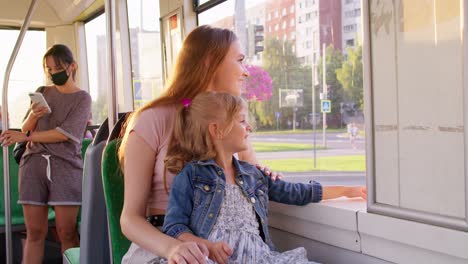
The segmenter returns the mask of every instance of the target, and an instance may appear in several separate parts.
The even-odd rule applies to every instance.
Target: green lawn
[[[291,128],[291,130],[280,130],[256,131],[255,130],[253,134],[261,135],[278,134],[312,134],[314,130],[310,129],[296,129],[294,132]],[[328,130],[327,128],[327,132],[334,133],[345,133],[347,132],[346,128],[337,129],[333,128],[329,128]],[[322,127],[317,127],[316,129],[316,133],[322,133]]]
[[[313,169],[313,158],[284,159],[276,160],[260,160],[261,164],[269,166],[273,171],[286,172],[304,172],[317,170],[324,171],[365,171],[365,155],[353,155],[351,156],[340,156],[324,157],[318,158],[316,163],[317,167]]]
[[[290,151],[312,150],[313,150],[313,144],[306,144],[290,143],[286,143],[264,142],[253,142],[252,144],[255,151],[258,152],[269,152]],[[320,145],[316,145],[316,150],[325,149],[324,147]]]

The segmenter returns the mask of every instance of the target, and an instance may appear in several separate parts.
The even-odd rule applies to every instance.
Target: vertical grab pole
[[[37,0],[32,0],[30,6],[14,48],[9,60],[5,73],[3,85],[2,98],[2,126],[4,130],[8,130],[8,86],[10,74],[17,55],[28,28],[35,9]],[[6,263],[9,264],[13,263],[12,233],[10,198],[10,188],[9,165],[9,149],[5,146],[3,149],[3,163],[4,171],[3,169],[4,181],[4,197],[5,219],[5,233],[6,255]]]
[[[116,8],[115,6],[116,2],[111,0],[106,0],[105,3],[106,27],[107,53],[107,62],[108,74],[107,83],[108,87],[107,91],[108,103],[108,118],[109,134],[117,121],[117,106],[116,102],[117,94],[117,73],[116,69],[117,65],[116,54],[116,43],[115,39],[116,25]]]

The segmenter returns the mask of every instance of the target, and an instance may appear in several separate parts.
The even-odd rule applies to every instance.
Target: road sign
[[[133,80],[134,90],[134,100],[142,100],[142,84],[140,80]]]
[[[280,118],[281,112],[276,112],[275,115],[277,119]]]
[[[324,113],[330,113],[331,111],[331,101],[329,100],[321,100],[321,112]]]

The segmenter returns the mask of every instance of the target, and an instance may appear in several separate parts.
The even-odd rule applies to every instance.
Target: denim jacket
[[[199,237],[207,239],[217,219],[224,197],[226,183],[224,171],[212,160],[206,161],[192,161],[186,165],[173,181],[164,223],[163,230],[166,234],[176,238],[183,233],[191,233]],[[312,202],[319,202],[322,198],[322,186],[315,181],[311,184],[297,183],[291,183],[280,180],[273,181],[261,171],[251,164],[233,158],[236,171],[235,181],[246,198],[252,203],[261,227],[260,234],[271,249],[275,249],[270,238],[268,227],[268,200],[287,204],[302,205]]]

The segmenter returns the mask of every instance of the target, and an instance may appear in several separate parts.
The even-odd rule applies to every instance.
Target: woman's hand
[[[41,106],[39,103],[35,102],[31,104],[30,116],[35,119],[39,119],[44,116],[44,115],[48,113],[48,108],[44,106]]]
[[[256,167],[260,170],[262,171],[274,181],[282,179],[283,177],[282,173],[278,172],[271,171],[269,167],[267,166],[263,166],[259,164],[256,164]]]
[[[0,141],[2,144],[2,146],[8,146],[15,143],[19,142],[23,142],[27,140],[26,136],[27,135],[23,133],[18,131],[7,130],[3,132],[0,137]]]
[[[183,242],[172,248],[168,255],[167,259],[169,264],[206,264],[206,258],[209,254],[207,247],[203,244],[198,244],[195,242]]]
[[[227,243],[220,241],[222,242],[209,242],[208,246],[209,254],[209,258],[219,264],[228,264],[229,256],[233,255],[233,251]]]

